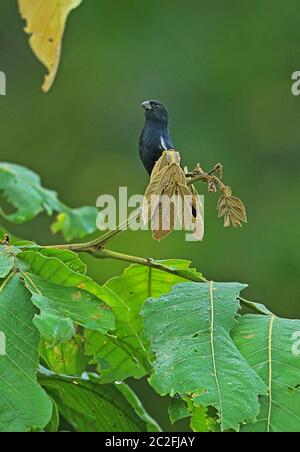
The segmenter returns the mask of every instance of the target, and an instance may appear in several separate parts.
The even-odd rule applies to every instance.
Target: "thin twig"
[[[45,248],[52,249],[65,249],[70,250],[76,252],[83,252],[98,251],[102,249],[112,238],[128,229],[128,226],[138,219],[141,213],[140,209],[133,213],[130,219],[128,219],[119,225],[114,229],[102,235],[94,240],[88,242],[77,244],[65,244],[45,246]]]

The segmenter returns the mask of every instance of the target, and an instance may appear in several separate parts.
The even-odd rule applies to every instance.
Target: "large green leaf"
[[[60,413],[75,430],[79,432],[130,432],[153,431],[159,431],[159,428],[146,412],[132,391],[124,384],[119,385],[111,384],[103,385],[99,384],[95,381],[84,381],[80,379],[76,379],[68,380],[56,377],[42,378],[41,383],[46,389],[56,403]]]
[[[86,264],[83,263],[77,254],[71,251],[62,249],[38,247],[34,249],[41,254],[46,257],[50,257],[59,259],[62,262],[68,267],[74,271],[80,273],[85,274],[87,270]]]
[[[107,301],[115,316],[116,326],[113,336],[106,336],[96,333],[86,332],[87,344],[86,350],[89,355],[94,355],[99,366],[103,383],[125,379],[130,376],[138,378],[144,375],[149,368],[148,343],[143,334],[143,322],[140,312],[144,302],[149,296],[159,296],[170,291],[173,285],[183,281],[188,277],[192,277],[200,281],[202,276],[190,267],[190,262],[181,260],[170,260],[157,262],[159,266],[178,271],[178,276],[167,272],[138,265],[134,265],[125,270],[121,276],[112,279],[107,282],[105,287],[110,293],[115,295],[111,302]]]
[[[22,270],[22,276],[27,287],[32,294],[32,301],[39,308],[40,316],[35,316],[35,323],[44,339],[51,345],[56,345],[70,339],[74,334],[74,327],[72,323],[100,332],[105,333],[114,327],[113,315],[109,307],[101,299],[113,298],[110,293],[86,276],[73,270],[67,265],[79,265],[77,261],[69,260],[69,256],[65,253],[60,255],[68,262],[63,262],[56,257],[43,255],[38,251],[27,251],[18,254],[17,263]]]
[[[14,256],[10,251],[10,247],[4,245],[0,245],[0,278],[5,278],[10,272],[14,265]]]
[[[5,199],[16,209],[14,213],[6,214],[1,209],[0,213],[5,219],[14,223],[23,223],[31,220],[37,216],[40,212],[45,212],[50,215],[57,211],[60,215],[53,227],[54,232],[62,231],[67,241],[77,237],[81,238],[96,231],[96,221],[98,210],[93,207],[85,207],[78,209],[71,209],[59,201],[57,195],[54,191],[48,190],[42,187],[40,177],[32,171],[18,165],[7,163],[0,163],[0,191]]]
[[[38,365],[38,357],[39,335],[32,322],[35,311],[30,299],[30,295],[20,280],[20,275],[11,273],[0,285],[0,331],[6,336],[6,355],[0,357],[0,431],[6,432],[11,431],[22,432],[31,427],[43,428],[48,422],[51,416],[52,404],[42,389],[37,383],[36,376]]]
[[[258,395],[266,393],[266,386],[242,356],[236,347],[230,336],[230,332],[237,323],[235,319],[239,306],[238,298],[240,291],[246,286],[236,283],[183,283],[174,287],[170,294],[147,300],[142,312],[145,320],[145,330],[151,340],[152,348],[155,354],[154,369],[150,382],[159,394],[190,394],[196,406],[213,406],[217,409],[220,422],[221,430],[233,429],[239,431],[239,424],[246,420],[255,420],[260,408],[258,401]]]
[[[300,320],[292,320],[284,319],[273,316],[245,315],[241,320],[234,332],[234,339],[240,351],[254,369],[264,381],[269,389],[269,395],[261,398],[262,407],[257,422],[245,426],[242,430],[252,432],[300,432],[300,355],[296,340],[300,338]]]
[[[26,286],[32,294],[32,300],[42,314],[46,315],[49,321],[52,318],[70,319],[79,325],[100,332],[106,332],[113,327],[113,320],[111,312],[97,297],[79,288],[68,288],[48,282],[36,275],[24,271],[23,276]]]
[[[41,341],[40,352],[42,357],[50,370],[56,374],[68,376],[82,376],[90,359],[84,354],[82,341],[80,337],[75,337],[67,342],[53,347],[48,345],[45,341]]]
[[[38,251],[24,251],[18,255],[18,260],[19,266],[21,261],[26,263],[25,270],[35,274],[48,282],[59,285],[63,287],[70,287],[84,290],[94,295],[102,301],[109,305],[114,303],[115,295],[105,287],[98,284],[86,275],[79,273],[71,268],[68,263],[61,261],[58,256],[54,258],[51,254],[47,255],[44,251],[42,253]]]

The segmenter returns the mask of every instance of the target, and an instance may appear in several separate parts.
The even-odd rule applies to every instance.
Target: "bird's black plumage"
[[[150,176],[156,163],[161,156],[164,150],[170,150],[175,148],[169,133],[169,115],[167,109],[160,101],[153,100],[143,102],[142,106],[145,111],[145,123],[139,142],[139,151],[141,159]],[[197,218],[197,209],[193,204],[192,209],[193,218]]]
[[[139,151],[141,159],[148,173],[151,174],[156,162],[159,160],[164,150],[175,149],[169,134],[169,115],[165,106],[161,103],[155,100],[151,100],[143,103],[142,105],[145,111],[145,124],[139,142]]]

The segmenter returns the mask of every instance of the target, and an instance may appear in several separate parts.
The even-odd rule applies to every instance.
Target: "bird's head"
[[[150,100],[142,103],[142,107],[144,108],[145,112],[145,116],[147,120],[158,122],[163,122],[168,123],[169,119],[169,117],[168,112],[166,108],[161,102],[154,100]]]

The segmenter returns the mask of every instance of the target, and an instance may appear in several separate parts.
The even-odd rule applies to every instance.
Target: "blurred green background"
[[[299,0],[254,0],[247,2],[232,0],[164,0],[113,2],[106,0],[84,0],[81,6],[71,14],[64,39],[62,60],[57,79],[50,93],[44,95],[40,89],[45,70],[30,50],[15,0],[2,0],[0,6],[0,69],[7,74],[7,97],[0,97],[0,160],[23,164],[39,173],[46,187],[55,189],[63,200],[71,206],[94,205],[98,196],[105,193],[118,194],[118,186],[128,186],[129,194],[142,193],[147,183],[147,175],[138,158],[137,141],[143,125],[143,112],[139,105],[144,99],[157,98],[167,104],[172,117],[171,132],[174,141],[190,168],[198,161],[208,170],[220,160],[225,168],[225,179],[247,206],[249,224],[241,229],[224,229],[216,216],[216,195],[206,195],[206,235],[203,243],[186,243],[183,234],[178,232],[161,243],[154,242],[149,232],[127,232],[113,241],[110,248],[126,253],[155,258],[187,258],[211,280],[247,282],[250,286],[243,295],[254,301],[266,303],[276,314],[300,318],[299,299],[299,232],[300,98],[291,94],[291,74],[300,68],[300,53]],[[41,217],[29,225],[9,228],[24,238],[35,239],[41,243],[55,243],[62,237],[51,237],[48,218]],[[87,258],[90,274],[100,282],[120,273],[123,265],[116,262],[102,262]],[[160,409],[152,405],[152,413]],[[154,396],[149,393],[149,404]]]

